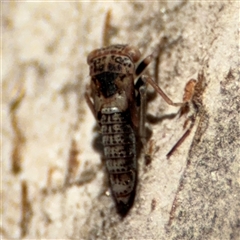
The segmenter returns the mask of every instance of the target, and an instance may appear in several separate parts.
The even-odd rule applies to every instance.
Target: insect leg
[[[146,85],[144,81],[143,82],[141,77],[137,80],[136,86],[140,85],[138,89],[140,100],[139,118],[140,120],[139,129],[139,133],[143,146],[147,145],[146,144],[146,131],[145,127],[146,111],[146,89],[147,91]]]
[[[176,103],[171,100],[164,92],[156,83],[152,78],[147,76],[143,76],[142,78],[144,82],[149,83],[155,90],[165,101],[167,103],[170,105],[175,106],[182,106],[186,103],[182,102]]]
[[[170,105],[175,106],[183,106],[184,103],[183,102],[179,103],[174,103],[163,91],[153,79],[149,77],[143,76],[142,77],[142,81],[146,82],[144,83],[149,83],[155,90],[158,94],[160,94],[165,101]],[[153,57],[151,54],[144,59],[142,60],[136,69],[135,74],[136,72],[136,76],[137,76],[141,75],[146,68],[151,62]]]
[[[86,102],[92,113],[96,120],[96,116],[93,102],[91,100],[90,95],[88,91],[86,91],[84,95]]]
[[[171,157],[171,156],[175,151],[184,141],[189,135],[190,134],[195,122],[195,116],[191,116],[190,119],[186,119],[191,121],[191,125],[190,126],[182,136],[172,148],[168,153],[167,155],[166,155],[168,159]]]
[[[152,60],[152,55],[150,55],[148,56],[140,62],[140,63],[137,67],[135,72],[136,76],[138,76],[142,74],[143,72],[151,62]]]
[[[142,143],[144,147],[146,143],[146,133],[145,128],[146,110],[146,100],[147,87],[145,83],[142,79],[142,77],[140,77],[137,81],[135,85],[135,90],[137,91],[136,104],[138,108],[139,106],[139,131],[138,133]]]

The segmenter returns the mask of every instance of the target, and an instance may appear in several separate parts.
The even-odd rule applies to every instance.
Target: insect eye
[[[99,51],[99,49],[95,49],[97,50],[92,50],[94,51],[90,52],[87,58],[87,63],[90,65],[92,59],[96,57],[96,56]]]
[[[141,55],[140,51],[135,47],[131,46],[127,46],[124,51],[125,51],[125,52],[131,59],[134,63],[138,61],[140,59]]]

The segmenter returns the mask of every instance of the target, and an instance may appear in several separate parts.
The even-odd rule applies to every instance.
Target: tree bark
[[[1,230],[3,238],[93,239],[240,239],[240,202],[239,108],[240,104],[239,77],[239,5],[238,1],[222,2],[192,2],[188,1],[166,2],[112,2],[60,3],[2,2],[3,22],[2,74],[3,78],[2,117],[3,152],[2,171],[2,213],[3,225]],[[114,43],[129,44],[139,47],[143,54],[143,58],[153,52],[154,59],[145,74],[158,78],[158,83],[174,102],[180,102],[184,93],[184,88],[189,79],[197,77],[199,72],[203,72],[207,86],[201,96],[202,103],[193,129],[187,138],[168,160],[165,156],[185,131],[182,127],[188,115],[178,116],[178,108],[169,106],[158,96],[148,104],[148,117],[151,121],[152,136],[139,160],[139,179],[134,206],[123,220],[117,215],[113,201],[109,193],[106,172],[100,156],[94,118],[84,99],[85,86],[90,82],[88,66],[86,62],[87,55],[91,50]]]

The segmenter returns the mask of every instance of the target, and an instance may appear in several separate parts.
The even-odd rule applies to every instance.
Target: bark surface
[[[31,239],[172,239],[216,239],[223,240],[240,238],[240,170],[239,117],[240,107],[239,74],[239,1],[218,2],[179,1],[175,2],[114,2],[59,3],[37,2],[2,2],[2,99],[1,103],[2,115],[2,210],[2,223],[1,234],[4,239],[22,238]],[[182,100],[185,85],[189,79],[196,78],[199,72],[203,70],[207,85],[202,97],[201,112],[190,135],[167,161],[166,155],[184,132],[183,125],[187,116],[173,116],[178,112],[178,108],[169,106],[158,96],[148,104],[148,118],[151,122],[152,136],[139,160],[139,179],[134,206],[123,220],[117,215],[113,200],[110,195],[104,167],[100,156],[94,118],[84,99],[85,86],[90,82],[88,66],[86,62],[87,54],[95,48],[116,43],[128,43],[140,48],[144,57],[154,52],[154,59],[146,73],[158,79],[158,83],[173,101],[178,102]]]

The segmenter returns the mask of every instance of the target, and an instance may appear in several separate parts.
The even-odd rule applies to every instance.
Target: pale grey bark
[[[220,2],[156,2],[45,3],[23,3],[17,2],[3,3],[3,25],[2,72],[3,80],[2,117],[3,152],[2,169],[2,217],[3,221],[2,238],[94,239],[240,239],[240,200],[239,111],[239,5],[238,1]],[[134,206],[127,217],[122,221],[116,213],[113,202],[109,194],[105,171],[98,152],[93,147],[95,121],[84,100],[83,94],[89,78],[86,57],[91,50],[102,46],[103,42],[104,23],[107,15],[111,11],[106,43],[129,43],[139,47],[145,56],[156,50],[161,38],[167,36],[167,43],[161,54],[159,65],[159,83],[173,101],[181,101],[185,84],[191,78],[196,78],[199,71],[204,71],[207,84],[203,97],[203,114],[199,116],[191,134],[168,161],[165,156],[184,132],[183,126],[186,116],[172,118],[168,116],[179,111],[174,107],[170,107],[159,97],[149,104],[148,113],[163,119],[151,125],[153,133],[145,152],[151,155],[151,163],[146,166],[144,162],[144,153],[139,161],[139,183]],[[154,61],[147,73],[154,76]]]

